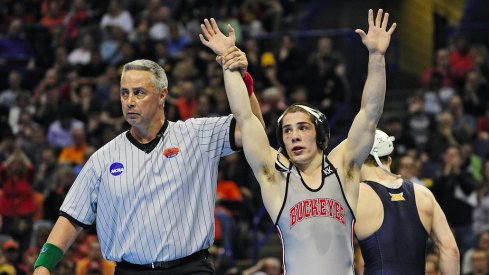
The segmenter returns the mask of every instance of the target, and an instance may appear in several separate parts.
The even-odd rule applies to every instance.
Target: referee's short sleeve
[[[198,132],[196,134],[198,138],[199,145],[204,153],[211,159],[218,158],[228,155],[234,152],[233,147],[237,147],[231,143],[235,143],[234,138],[234,130],[236,126],[236,122],[232,114],[227,116],[206,118],[189,119],[189,121],[193,124],[193,128]]]
[[[69,216],[72,220],[76,220],[81,225],[90,225],[94,222],[96,215],[97,196],[96,187],[100,180],[100,176],[95,171],[95,167],[93,166],[96,155],[94,154],[86,163],[75,180],[68,193],[59,211],[65,216]]]

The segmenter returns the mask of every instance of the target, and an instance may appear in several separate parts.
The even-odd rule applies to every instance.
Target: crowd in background
[[[58,210],[75,177],[92,153],[118,134],[128,129],[120,105],[119,82],[122,65],[129,61],[142,58],[154,60],[165,69],[169,80],[169,97],[165,106],[167,119],[174,121],[197,117],[225,115],[230,113],[224,88],[222,72],[213,54],[200,45],[198,38],[202,17],[216,17],[222,29],[229,23],[236,31],[238,45],[246,54],[271,144],[276,147],[275,130],[277,118],[289,103],[308,102],[330,117],[347,104],[354,104],[348,78],[348,67],[353,65],[343,52],[334,46],[334,39],[326,36],[317,37],[312,49],[301,48],[288,30],[294,29],[300,13],[297,2],[272,0],[206,1],[149,0],[145,1],[118,0],[102,1],[76,0],[12,0],[1,2],[0,44],[0,274],[31,274],[34,262],[58,214]],[[406,178],[430,188],[445,212],[456,237],[460,249],[463,274],[486,274],[489,270],[489,61],[487,45],[470,43],[470,38],[459,35],[453,38],[446,48],[436,49],[434,65],[420,76],[419,89],[413,90],[406,102],[403,114],[387,115],[380,126],[387,134],[395,136],[394,171]],[[251,257],[253,244],[251,234],[252,218],[262,206],[258,186],[241,153],[222,159],[217,190],[215,247],[211,249],[219,274],[238,273],[235,260]],[[94,228],[83,232],[59,265],[56,274],[113,274],[114,263],[103,261]],[[262,271],[271,274],[280,269],[279,261],[264,259],[250,269],[257,272],[269,262],[273,267]],[[431,250],[427,259],[427,270],[437,270],[436,252]],[[282,33],[276,40],[261,39],[269,33]],[[259,226],[264,232],[272,223],[266,219]],[[358,256],[357,267],[360,273],[362,262]]]

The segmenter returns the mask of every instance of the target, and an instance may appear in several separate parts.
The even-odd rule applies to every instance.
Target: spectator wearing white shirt
[[[127,33],[131,33],[134,28],[134,24],[132,16],[127,10],[124,10],[119,0],[111,0],[108,6],[108,10],[103,16],[101,21],[100,26],[103,29],[108,26],[117,26],[124,30]]]

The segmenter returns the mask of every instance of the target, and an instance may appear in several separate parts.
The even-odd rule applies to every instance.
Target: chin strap
[[[401,175],[395,174],[393,173],[383,165],[378,156],[377,152],[373,152],[375,153],[371,155],[374,157],[374,158],[376,162],[379,167],[380,168],[385,172],[390,175],[397,178],[401,178]]]

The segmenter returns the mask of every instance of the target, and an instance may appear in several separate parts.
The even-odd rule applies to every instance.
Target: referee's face
[[[131,126],[140,127],[148,127],[156,120],[161,120],[163,111],[163,105],[160,104],[163,94],[158,92],[152,80],[152,75],[150,71],[130,70],[125,72],[121,80],[121,86],[120,91],[122,108],[124,116],[127,121]]]

